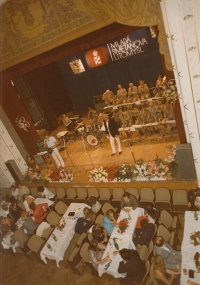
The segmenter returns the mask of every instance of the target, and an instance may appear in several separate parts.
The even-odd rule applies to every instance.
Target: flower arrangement
[[[190,242],[192,245],[193,243],[195,247],[196,246],[200,245],[200,231],[196,232],[193,232],[190,237]]]
[[[71,182],[73,178],[73,173],[68,169],[67,168],[59,169],[55,168],[57,169],[52,169],[48,170],[46,174],[45,175],[45,179],[49,181],[50,182],[57,182],[55,181],[62,182]]]
[[[94,168],[94,169],[90,171],[89,177],[89,181],[92,182],[104,182],[108,181],[108,176],[106,171],[102,166],[98,168]]]
[[[127,165],[123,164],[123,165],[118,167],[116,175],[118,180],[119,181],[123,181],[129,179],[129,181],[132,177],[132,167],[129,165]]]
[[[127,219],[124,219],[120,221],[119,222],[117,225],[117,227],[120,228],[116,231],[119,233],[124,233],[125,231],[128,227],[129,226],[128,221]]]
[[[171,173],[167,164],[162,161],[162,160],[157,157],[156,158],[156,159],[152,161],[148,162],[147,169],[149,176],[150,174],[150,179],[155,178],[160,178],[168,180],[172,180]]]
[[[136,181],[145,180],[150,180],[150,174],[148,172],[148,167],[147,163],[146,163],[141,159],[139,160],[137,160],[135,165],[134,165],[132,169],[133,171],[133,178],[137,179],[136,180]]]
[[[63,218],[60,220],[59,220],[56,226],[57,229],[61,231],[63,231],[61,230],[65,227],[66,223],[65,219]]]
[[[41,172],[39,166],[37,164],[33,164],[35,165],[28,166],[27,172],[25,174],[23,178],[23,180],[28,182],[31,183],[43,183],[47,182],[45,178],[41,175]]]
[[[116,173],[117,175],[118,167],[118,166],[113,165],[111,166],[106,166],[105,169],[107,173],[108,180],[109,182],[115,180],[113,179],[117,178]]]
[[[166,156],[165,161],[168,165],[169,171],[171,173],[171,177],[173,178],[177,178],[176,177],[178,173],[178,162],[176,156],[176,146],[174,145],[166,148],[167,158]]]

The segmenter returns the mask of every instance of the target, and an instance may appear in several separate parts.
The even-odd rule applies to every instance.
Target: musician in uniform
[[[159,73],[158,78],[156,82],[156,92],[155,97],[162,97],[164,94],[164,90],[166,89],[167,81],[166,83],[166,79],[165,75],[164,77],[160,74]]]
[[[174,119],[174,114],[172,106],[170,102],[166,102],[164,109],[164,120],[174,120],[175,118]]]
[[[103,94],[102,98],[105,102],[105,106],[108,106],[113,103],[114,97],[115,97],[113,93],[113,92],[108,89],[109,90],[105,90],[107,91]]]
[[[138,94],[137,87],[136,85],[135,87],[133,83],[129,83],[128,94],[127,104],[128,103],[135,102],[138,98]]]
[[[51,151],[49,151],[55,162],[58,168],[63,167],[64,169],[65,165],[65,164],[56,146],[57,146],[57,142],[55,138],[55,137],[48,135],[46,135],[44,139],[44,147],[46,147]]]
[[[131,118],[128,112],[123,112],[122,109],[119,109],[119,116],[120,122],[120,126],[124,127],[127,126],[131,126],[132,124]]]
[[[140,79],[139,82],[138,91],[138,95],[141,100],[142,100],[146,99],[150,97],[149,89],[147,84],[144,83],[146,82],[142,79]]]
[[[127,92],[125,88],[122,88],[122,85],[118,85],[117,96],[117,104],[126,103],[127,97]]]

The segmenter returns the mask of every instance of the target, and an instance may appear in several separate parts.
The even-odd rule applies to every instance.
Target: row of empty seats
[[[146,203],[153,203],[157,208],[161,209],[165,209],[169,211],[180,212],[187,210],[187,191],[179,189],[170,191],[168,188],[161,187],[154,190],[149,187],[141,188],[139,192],[137,188],[131,187],[124,189],[121,187],[117,187],[113,188],[111,193],[110,188],[103,187],[99,189],[95,187],[86,188],[84,187],[72,188],[74,187],[64,188],[57,188],[49,187],[47,188],[56,195],[54,200],[62,200],[68,204],[75,201],[82,203],[87,201],[91,196],[95,196],[101,204],[107,201],[112,203],[113,207],[119,207],[122,195],[124,194],[124,190],[135,196],[139,203],[141,207],[145,207]],[[3,198],[7,195],[12,196],[10,189],[1,188],[1,194]],[[33,187],[35,188],[30,188],[31,195],[36,198],[38,194],[37,188]]]

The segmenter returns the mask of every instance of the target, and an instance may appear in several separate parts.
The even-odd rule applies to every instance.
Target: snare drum
[[[89,134],[91,135],[87,135],[86,140],[89,145],[94,146],[98,145],[98,138],[97,140],[96,136]]]

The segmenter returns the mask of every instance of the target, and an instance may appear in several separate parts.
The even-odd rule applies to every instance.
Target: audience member
[[[148,217],[149,222],[152,223],[157,223],[159,218],[159,211],[160,213],[159,209],[155,208],[152,203],[147,203],[146,206],[145,210],[146,210]]]
[[[129,210],[131,209],[125,209],[125,207],[131,207],[133,210],[137,208],[138,207],[138,203],[136,198],[128,192],[124,192],[123,196],[121,198],[121,209],[122,209],[127,212],[131,211]]]
[[[91,210],[96,214],[98,213],[101,208],[102,205],[98,202],[96,197],[92,196],[91,196],[88,201],[90,206],[91,206]]]
[[[135,250],[133,250],[124,248],[118,251],[114,251],[113,254],[114,255],[120,254],[122,260],[119,265],[118,269],[118,273],[124,274],[122,273],[127,273],[126,277],[120,279],[120,285],[127,285],[131,284],[135,281],[136,282],[142,282],[142,280],[145,274],[146,270],[144,262],[140,259],[138,252]]]
[[[104,244],[106,245],[108,241],[108,238],[106,229],[101,226],[101,225],[97,223],[97,224],[94,225],[92,229],[92,233],[93,239],[99,240],[98,241],[99,243]]]
[[[105,248],[106,250],[106,246],[102,244],[99,244],[97,240],[95,239],[93,239],[89,245],[88,251],[89,255],[89,262],[92,263],[93,267],[97,270],[98,269],[98,265],[104,262],[110,258],[109,253],[103,260],[102,257],[104,253]]]
[[[22,199],[23,195],[26,195],[24,194],[29,195],[30,193],[30,191],[28,187],[24,185],[23,185],[20,183],[19,183],[16,185],[18,189],[19,195]]]
[[[12,186],[11,184],[11,188],[10,186],[12,196],[17,200],[20,200],[21,198],[19,192],[19,190],[15,184],[13,184]]]
[[[38,204],[37,206],[33,201],[29,206],[32,211],[32,216],[33,214],[34,221],[36,224],[40,224],[48,214],[49,213],[48,210],[48,204],[46,203]]]
[[[78,218],[75,228],[75,233],[80,234],[80,235],[85,232],[86,233],[92,225],[92,224],[94,221],[96,217],[95,213],[94,213],[90,210],[86,212],[85,213],[85,217]]]
[[[36,223],[33,220],[31,216],[25,215],[22,218],[22,219],[24,222],[22,225],[22,229],[23,229],[26,235],[30,235],[33,234],[37,227]]]
[[[143,245],[147,245],[151,240],[155,232],[155,225],[151,223],[149,223],[146,219],[142,219],[140,223],[141,225],[141,229],[136,229],[135,231],[136,237],[133,238],[133,241],[136,247],[138,244]]]
[[[169,244],[164,241],[163,237],[159,236],[158,235],[155,239],[155,253],[162,256],[165,262],[165,265],[166,269],[171,269],[180,271],[181,261],[182,259],[181,252],[174,250]]]
[[[117,214],[111,209],[109,209],[106,213],[106,214],[103,219],[103,225],[107,232],[109,236],[111,235],[114,228],[117,223]]]
[[[196,191],[200,188],[196,188],[192,189],[189,191],[187,193],[188,206],[189,210],[193,211],[198,210],[199,210],[195,205],[195,203],[198,191]]]
[[[38,186],[37,188],[38,192],[42,195],[42,197],[49,199],[53,199],[55,196],[55,194],[53,193],[47,188],[43,186]]]
[[[16,222],[21,216],[22,210],[15,204],[17,203],[11,203],[9,206],[9,215],[14,222]]]
[[[30,195],[24,194],[23,197],[23,202],[26,212],[31,212],[30,205],[31,203],[35,201],[35,198]]]
[[[154,259],[154,273],[159,285],[179,285],[180,283],[180,272],[174,271],[170,269],[166,269],[165,266],[165,262],[162,256],[160,255],[156,255]],[[175,278],[176,277],[178,278]]]

